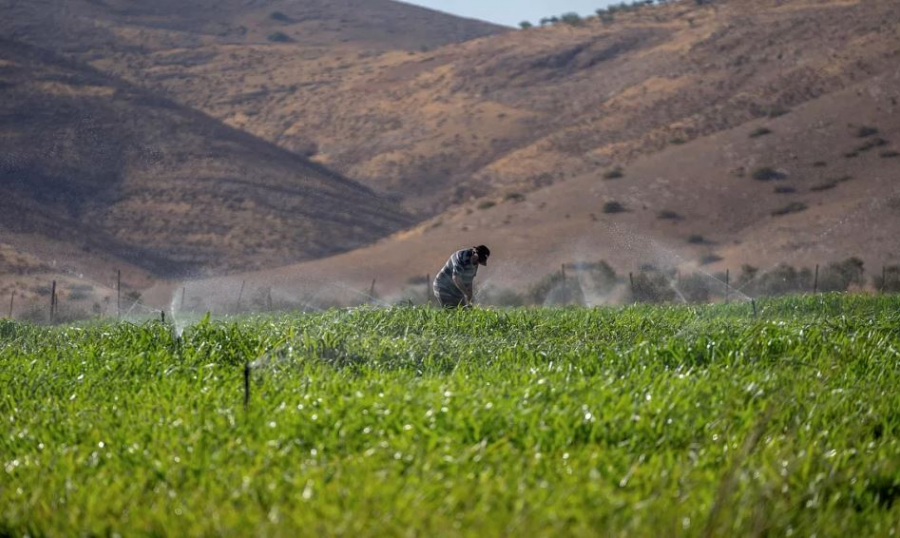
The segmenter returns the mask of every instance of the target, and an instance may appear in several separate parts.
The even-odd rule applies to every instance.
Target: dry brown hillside
[[[880,272],[882,266],[900,264],[900,91],[900,64],[881,75],[794,107],[788,115],[761,119],[633,160],[615,179],[588,173],[517,198],[498,197],[470,203],[375,245],[330,258],[278,269],[241,275],[251,288],[271,287],[284,297],[354,300],[377,278],[379,292],[396,297],[408,283],[438,270],[453,250],[487,242],[494,251],[489,267],[479,270],[479,286],[523,290],[564,263],[607,261],[623,276],[647,264],[662,268],[677,268],[684,274],[696,272],[718,273],[730,268],[734,276],[745,263],[767,272],[782,263],[807,268],[855,256],[866,262],[867,278]],[[192,284],[197,293],[224,288],[221,279]],[[618,203],[622,209],[610,212],[610,203]]]
[[[374,195],[370,190],[305,159],[198,113],[37,49],[0,40],[0,140],[0,176],[4,193],[0,200],[0,242],[38,252],[43,239],[78,247],[86,258],[113,256],[160,275],[270,266],[317,257],[362,246],[408,224],[409,220],[395,205]],[[46,264],[53,258],[44,254],[40,260]]]
[[[686,1],[619,14],[611,24],[593,19],[578,27],[565,25],[499,34],[425,52],[398,50],[396,45],[362,48],[356,38],[337,43],[319,38],[326,34],[296,32],[284,43],[264,40],[281,23],[270,16],[277,3],[251,4],[253,15],[240,15],[249,37],[217,37],[192,22],[191,11],[166,12],[165,24],[151,25],[144,12],[116,18],[105,15],[96,24],[111,32],[108,46],[75,53],[99,68],[169,94],[179,101],[292,150],[303,152],[378,189],[404,197],[408,206],[428,216],[447,208],[451,203],[500,191],[525,191],[584,173],[598,173],[670,146],[788,111],[808,101],[878,75],[900,59],[900,9],[894,0],[721,0],[701,6]],[[282,4],[289,21],[306,20],[288,9],[309,6],[309,1]],[[398,32],[415,32],[418,25],[388,17]],[[334,26],[346,35],[356,30],[348,15]],[[388,2],[372,12],[400,7]],[[53,22],[68,29],[68,17]],[[44,44],[63,47],[51,38]]]

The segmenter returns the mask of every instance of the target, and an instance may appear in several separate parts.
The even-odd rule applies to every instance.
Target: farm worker
[[[482,245],[468,249],[460,250],[452,255],[433,282],[433,292],[440,302],[441,306],[445,308],[457,308],[461,306],[468,307],[473,304],[473,282],[477,273],[478,265],[486,266],[490,251],[487,246]]]

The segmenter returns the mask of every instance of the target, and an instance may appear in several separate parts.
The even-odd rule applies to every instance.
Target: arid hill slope
[[[856,256],[866,262],[867,277],[880,272],[882,265],[900,264],[900,99],[900,67],[839,92],[814,99],[777,118],[764,118],[635,160],[614,180],[590,173],[536,191],[521,199],[493,199],[467,205],[372,246],[330,258],[241,276],[252,287],[272,287],[284,296],[357,299],[346,290],[365,290],[374,278],[383,294],[397,294],[412,279],[436,272],[452,250],[487,242],[495,253],[488,268],[480,269],[479,285],[523,290],[564,263],[607,261],[623,276],[643,265],[713,273],[730,268],[734,276],[744,263],[760,268],[763,273],[782,263],[803,268]],[[221,279],[193,284],[197,294],[222,286]],[[609,202],[619,202],[623,211],[607,213],[603,210]],[[768,180],[756,179],[765,168],[774,172]]]
[[[362,48],[357,41],[324,44],[317,33],[292,35],[293,42],[273,43],[261,39],[278,21],[257,17],[248,38],[218,38],[189,24],[190,14],[160,27],[129,22],[141,18],[106,18],[99,24],[111,32],[110,46],[77,53],[100,69],[116,73],[291,150],[302,152],[378,189],[405,198],[407,206],[427,217],[471,197],[502,191],[526,191],[564,179],[625,164],[674,144],[726,130],[768,115],[776,115],[808,101],[873,77],[900,61],[900,11],[895,0],[722,0],[701,6],[685,1],[621,14],[609,25],[594,19],[577,28],[565,25],[499,34],[425,52],[407,52],[383,47]],[[392,19],[413,34],[417,26]],[[277,4],[256,10],[263,16]],[[336,27],[354,28],[347,20]],[[62,47],[52,39],[44,45]],[[67,28],[67,19],[55,23]]]
[[[27,41],[49,49],[100,56],[115,51],[142,54],[164,50],[197,49],[202,47],[267,43],[276,31],[284,34],[283,40],[301,46],[318,46],[331,47],[346,43],[368,51],[432,48],[506,31],[503,27],[475,20],[461,18],[420,7],[391,0],[157,0],[150,2],[127,0],[0,0],[0,10],[5,15],[0,22],[0,30],[9,37]]]
[[[214,271],[270,266],[317,257],[362,246],[411,222],[395,205],[374,195],[370,190],[290,152],[226,126],[206,116],[38,49],[0,40],[0,178],[4,195],[0,198],[0,229],[4,230],[3,243],[19,237],[22,248],[37,252],[41,237],[79,246],[88,258],[95,252],[124,259],[157,274]]]

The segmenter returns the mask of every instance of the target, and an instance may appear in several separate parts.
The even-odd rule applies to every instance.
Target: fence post
[[[726,283],[725,298],[725,303],[727,304],[729,303],[730,295],[730,269],[726,269],[726,280],[725,285]]]
[[[249,363],[245,363],[244,372],[244,406],[245,410],[248,408],[250,399],[250,386],[251,368],[251,364]]]
[[[369,295],[369,300],[374,302],[375,300],[375,295],[377,279],[373,279],[369,292],[368,297]]]
[[[753,312],[753,317],[756,318],[757,316],[757,308],[755,299],[751,299],[752,308]]]
[[[116,287],[117,293],[117,319],[121,321],[121,270],[117,270],[117,283]]]
[[[815,296],[818,292],[819,270],[819,264],[816,264],[815,270],[814,285],[814,294]]]
[[[246,280],[242,280],[242,284],[239,293],[235,309],[235,313],[239,312],[241,304],[242,296],[245,288]]]
[[[637,301],[636,297],[634,280],[632,272],[629,272],[629,277],[632,296],[633,303]]]
[[[52,324],[55,318],[56,298],[56,289],[57,283],[53,279],[51,289],[51,294],[50,317],[50,323]]]

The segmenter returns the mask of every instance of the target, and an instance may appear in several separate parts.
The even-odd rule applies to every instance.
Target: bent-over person
[[[487,246],[482,245],[475,247],[457,251],[449,259],[443,268],[436,277],[433,283],[433,291],[443,308],[450,308],[466,307],[473,305],[473,284],[479,265],[486,266],[490,251]]]

